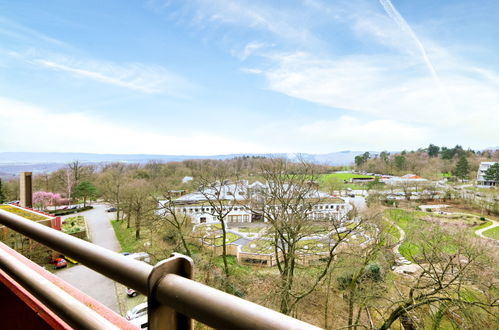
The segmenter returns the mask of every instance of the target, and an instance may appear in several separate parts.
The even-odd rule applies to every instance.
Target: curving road
[[[102,303],[114,311],[119,313],[114,282],[106,277],[82,265],[77,265],[70,268],[64,269],[56,272],[56,275],[96,300]],[[94,204],[94,209],[87,211],[62,217],[63,219],[77,215],[81,215],[85,217],[89,232],[90,240],[95,244],[113,251],[118,252],[120,247],[110,222],[115,216],[115,214],[105,212],[107,205],[99,204]]]

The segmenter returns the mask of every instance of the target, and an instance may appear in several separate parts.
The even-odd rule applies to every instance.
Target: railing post
[[[171,257],[160,262],[153,267],[148,279],[148,328],[153,330],[168,329],[181,329],[192,330],[192,322],[191,318],[177,312],[173,309],[165,305],[163,305],[156,299],[156,289],[159,282],[166,274],[175,274],[190,279],[192,278],[193,262],[191,258],[174,252]]]

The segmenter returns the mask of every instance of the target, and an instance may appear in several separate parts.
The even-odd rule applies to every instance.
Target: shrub
[[[483,217],[480,217],[481,222],[482,221],[486,221],[486,218],[482,216]]]
[[[52,210],[48,212],[52,214],[55,216],[61,216],[76,213],[84,211],[91,209],[93,209],[93,206],[85,206],[87,207],[83,207],[75,209],[57,210]]]

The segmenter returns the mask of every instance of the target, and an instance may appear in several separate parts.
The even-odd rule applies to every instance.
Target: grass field
[[[473,227],[470,229],[473,233],[477,230],[490,226],[492,223],[492,221],[484,221],[484,222],[477,226]]]
[[[329,174],[324,174],[319,177],[319,182],[321,189],[325,189],[326,183],[332,179],[337,181],[343,183],[341,187],[343,189],[349,188],[353,190],[362,190],[366,189],[366,186],[362,184],[352,183],[344,183],[344,180],[348,182],[352,178],[373,178],[373,176],[364,175],[349,173],[331,173]]]
[[[494,239],[499,240],[499,227],[495,227],[495,228],[490,229],[483,232],[483,235],[490,238]]]
[[[321,175],[320,179],[323,180],[325,180],[331,178],[336,178],[340,180],[345,180],[349,181],[352,178],[374,178],[374,176],[357,174],[351,173],[332,173],[328,174],[325,174]]]
[[[69,234],[85,230],[85,221],[83,216],[77,216],[73,217],[65,218],[61,226],[61,230],[65,233]]]
[[[122,252],[133,252],[140,251],[143,247],[143,242],[140,240],[135,240],[135,228],[126,228],[126,222],[124,221],[112,220],[111,223],[115,232],[115,234],[120,244]]]
[[[385,215],[399,226],[405,231],[406,235],[404,242],[400,245],[399,251],[403,256],[409,260],[413,260],[421,251],[419,244],[416,239],[417,234],[421,229],[431,225],[418,217],[426,216],[425,212],[417,211],[409,211],[398,209],[390,209],[385,212]],[[401,237],[390,230],[390,234],[392,234],[394,238],[398,237],[397,241]]]

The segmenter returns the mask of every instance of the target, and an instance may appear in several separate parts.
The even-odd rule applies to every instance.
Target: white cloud
[[[44,44],[48,44],[59,47],[67,47],[67,44],[60,40],[55,39],[40,32],[19,24],[8,19],[4,17],[0,17],[0,34],[12,39],[19,40],[32,44],[39,44],[40,42]]]
[[[413,61],[411,57],[399,54],[387,55],[351,55],[330,58],[318,57],[304,52],[270,54],[266,57],[275,65],[262,71],[271,89],[293,97],[335,108],[340,108],[379,117],[385,119],[445,126],[451,123],[466,126],[466,119],[470,112],[478,114],[485,120],[498,122],[499,95],[497,91],[499,87],[499,78],[495,72],[481,68],[472,67],[441,51],[438,64],[441,69],[441,81],[453,104],[443,95],[429,75],[425,74],[422,64]]]
[[[317,43],[318,39],[306,26],[304,21],[309,18],[304,11],[300,11],[298,16],[294,10],[287,10],[283,5],[276,8],[270,2],[242,1],[208,0],[193,1],[194,5],[192,9],[194,10],[193,19],[194,22],[204,27],[204,23],[215,24],[227,24],[241,27],[272,34],[282,40],[298,45],[305,45]]]
[[[119,124],[113,124],[104,118],[93,116],[83,113],[73,113],[57,114],[39,107],[0,97],[0,129],[2,136],[0,147],[3,151],[15,151],[22,150],[27,151],[113,153],[121,153],[128,154],[137,153],[160,154],[181,154],[211,155],[223,153],[258,152],[267,152],[267,147],[241,141],[218,134],[202,132],[175,136],[151,131],[138,130],[132,127]]]
[[[192,85],[183,78],[170,72],[162,66],[158,66],[144,65],[139,63],[119,64],[101,61],[81,61],[65,56],[52,56],[47,59],[38,59],[28,60],[32,63],[49,69],[66,72],[74,75],[78,77],[90,79],[104,83],[126,88],[150,94],[162,93],[171,94],[182,94],[188,89],[192,88]]]
[[[241,59],[241,60],[245,60],[246,59],[250,56],[252,55],[260,49],[266,46],[266,44],[262,42],[253,41],[248,43],[247,43],[241,51],[236,51],[232,53]]]
[[[343,149],[374,150],[386,149],[393,150],[397,150],[402,144],[406,148],[416,148],[431,142],[432,132],[425,127],[402,124],[394,120],[374,120],[370,121],[350,116],[342,116],[337,119],[331,120],[319,120],[302,126],[298,128],[299,136],[305,140],[314,141],[319,150],[328,150],[324,146],[326,145],[335,150]]]

